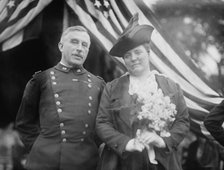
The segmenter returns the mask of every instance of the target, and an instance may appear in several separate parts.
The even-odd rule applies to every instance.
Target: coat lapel
[[[156,75],[156,80],[158,84],[158,89],[159,87],[162,91],[164,95],[165,96],[169,96],[172,103],[175,103],[175,95],[176,93],[172,91],[170,85],[168,83],[167,79],[165,77]]]
[[[117,115],[130,129],[131,127],[131,121],[130,123],[131,116],[130,112],[132,111],[133,102],[131,97],[129,93],[128,94],[129,86],[129,76],[128,75],[121,77],[118,81],[118,82],[115,87],[112,96],[112,100],[115,101],[116,104],[115,104],[118,109]]]

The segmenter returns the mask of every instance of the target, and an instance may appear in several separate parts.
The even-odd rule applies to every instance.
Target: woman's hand
[[[143,151],[145,147],[144,144],[140,143],[137,139],[130,139],[125,148],[126,151],[132,152],[137,151],[142,152]]]
[[[145,131],[140,134],[139,135],[139,131],[137,131],[137,134],[139,142],[140,142],[147,145],[153,145],[159,148],[165,148],[166,146],[166,145],[163,139],[158,135],[156,133]]]

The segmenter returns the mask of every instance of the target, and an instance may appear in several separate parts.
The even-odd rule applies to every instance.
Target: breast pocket
[[[121,110],[122,108],[121,103],[119,99],[112,99],[110,104],[108,108],[108,110],[112,111],[116,111],[116,112]]]

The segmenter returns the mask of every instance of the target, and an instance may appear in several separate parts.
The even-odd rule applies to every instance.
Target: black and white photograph
[[[224,0],[0,0],[0,123],[0,170],[224,170]]]

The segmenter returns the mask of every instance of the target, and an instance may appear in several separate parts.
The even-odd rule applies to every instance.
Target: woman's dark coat
[[[136,128],[134,131],[132,124],[132,117],[130,113],[134,109],[131,107],[127,107],[133,105],[133,101],[131,97],[128,92],[129,86],[129,75],[125,75],[107,84],[103,92],[101,99],[99,110],[97,117],[96,124],[96,128],[98,136],[105,142],[106,146],[105,146],[101,156],[101,161],[99,164],[99,170],[140,170],[147,169],[147,164],[148,158],[144,149],[143,153],[137,152],[125,152],[125,147],[129,140],[135,137]],[[156,158],[160,164],[164,166],[166,170],[181,170],[181,164],[179,156],[177,153],[177,148],[178,144],[182,141],[186,134],[189,129],[188,110],[184,100],[182,91],[178,85],[169,79],[161,75],[156,75],[156,80],[158,84],[159,88],[161,88],[165,96],[169,96],[171,100],[176,106],[177,113],[173,124],[170,130],[171,136],[163,138],[165,142],[167,147],[164,149],[155,148]]]

